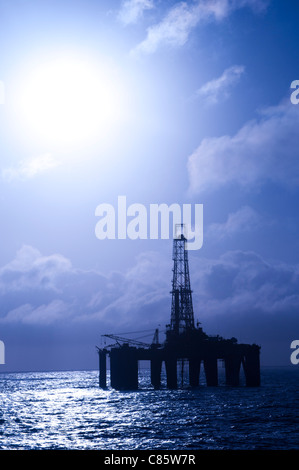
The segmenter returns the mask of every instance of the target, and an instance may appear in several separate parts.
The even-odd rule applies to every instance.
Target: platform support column
[[[191,387],[196,387],[199,385],[200,365],[201,360],[194,358],[190,358],[189,361],[189,383]]]
[[[100,350],[99,351],[99,384],[100,388],[105,389],[106,389],[106,351]]]
[[[160,358],[157,358],[155,357],[151,359],[151,383],[156,390],[160,389],[161,385],[161,372],[162,362]]]
[[[241,362],[241,357],[239,356],[234,355],[230,355],[225,358],[224,363],[225,361],[225,363],[226,385],[231,386],[238,386],[239,384],[239,378]]]
[[[165,362],[167,379],[167,388],[170,389],[176,389],[177,387],[177,360],[178,359],[170,357],[172,358],[167,358]]]
[[[253,387],[260,386],[260,351],[258,347],[251,346],[245,354],[243,358],[243,365],[245,376],[246,382],[246,386]]]
[[[207,386],[217,386],[218,384],[218,377],[217,358],[208,358],[204,359],[204,367],[206,379]]]
[[[116,348],[111,350],[110,357],[110,363],[111,385],[114,388],[118,390],[134,390],[138,389],[138,360],[135,348],[124,347],[122,348]]]

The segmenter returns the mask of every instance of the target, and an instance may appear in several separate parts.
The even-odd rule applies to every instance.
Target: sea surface
[[[299,397],[298,392],[299,368],[280,368],[263,368],[261,375],[261,386],[257,388],[227,387],[221,384],[217,387],[206,387],[203,383],[196,389],[185,388],[174,391],[163,389],[156,391],[150,387],[148,369],[139,372],[140,390],[132,392],[121,392],[110,389],[101,390],[98,385],[98,371],[37,372],[0,374],[0,449],[29,449],[136,450],[249,449],[299,449]]]

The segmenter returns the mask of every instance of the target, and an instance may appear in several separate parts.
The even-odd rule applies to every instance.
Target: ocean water
[[[196,389],[166,390],[153,391],[149,383],[149,374],[147,370],[140,370],[140,390],[132,392],[121,392],[110,389],[102,390],[98,387],[98,371],[6,373],[0,374],[0,449],[22,449],[143,450],[246,449],[299,449],[299,400],[298,391],[299,369],[293,368],[278,369],[268,368],[262,369],[261,387],[255,388],[238,387],[234,388],[224,386],[212,387],[201,386]]]

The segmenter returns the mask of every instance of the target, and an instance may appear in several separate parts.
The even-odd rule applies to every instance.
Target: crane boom
[[[103,337],[107,337],[114,340],[119,344],[121,341],[121,343],[134,344],[140,346],[144,346],[148,347],[152,345],[151,344],[142,342],[137,340],[126,338],[117,335],[109,334],[104,334]]]

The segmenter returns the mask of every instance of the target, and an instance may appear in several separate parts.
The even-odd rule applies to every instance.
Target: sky
[[[103,344],[102,334],[117,334],[159,328],[162,332],[171,318],[172,238],[98,239],[95,229],[99,218],[95,211],[100,204],[111,204],[117,213],[119,196],[126,196],[127,205],[139,204],[148,209],[151,204],[203,205],[203,243],[201,249],[188,251],[195,318],[206,333],[261,346],[261,364],[267,366],[290,366],[291,344],[299,336],[299,186],[299,108],[294,80],[299,80],[298,61],[298,2],[293,0],[191,0],[182,2],[170,0],[0,0],[0,207],[1,229],[0,271],[0,339],[5,345],[5,364],[0,364],[0,371],[78,370],[98,368],[96,347]]]

